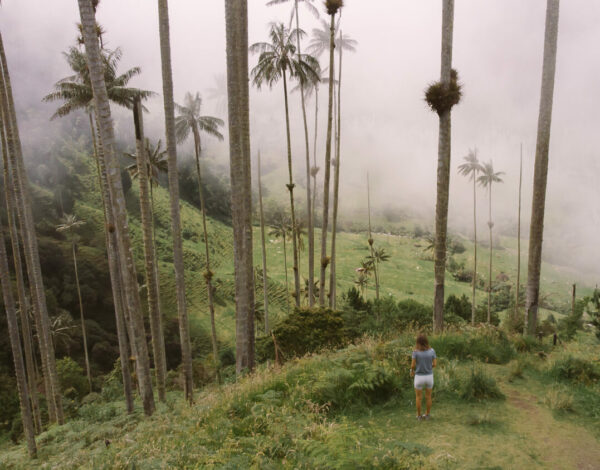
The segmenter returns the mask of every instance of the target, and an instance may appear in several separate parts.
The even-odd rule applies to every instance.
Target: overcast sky
[[[346,0],[341,29],[359,42],[356,53],[344,55],[342,98],[342,190],[347,196],[342,210],[350,210],[359,200],[350,196],[364,193],[365,172],[371,171],[376,205],[399,204],[429,211],[434,207],[438,127],[438,117],[426,108],[423,97],[425,86],[440,76],[441,0]],[[495,188],[495,219],[503,225],[516,223],[519,146],[523,142],[524,174],[524,225],[528,226],[541,74],[545,11],[545,0],[455,0],[453,63],[464,85],[464,99],[452,112],[452,165],[450,221],[455,226],[468,225],[471,215],[471,186],[455,170],[470,147],[477,147],[482,160],[492,159],[496,170],[506,172],[505,183]],[[600,104],[600,2],[587,0],[562,0],[560,14],[557,65],[550,153],[547,234],[555,242],[546,245],[549,250],[566,243],[574,257],[599,265],[600,255],[597,241],[600,230],[598,203]],[[34,107],[49,117],[55,106],[37,106],[41,97],[70,72],[60,54],[74,42],[78,13],[76,0],[5,0],[0,10],[0,25],[22,114]],[[175,99],[181,101],[186,91],[206,92],[225,71],[224,2],[219,0],[170,0],[170,10]],[[102,0],[97,17],[106,30],[105,41],[109,48],[122,47],[122,67],[141,66],[143,73],[132,85],[162,92],[158,33],[157,2],[153,0]],[[252,153],[260,147],[267,160],[285,163],[283,96],[280,86],[271,90],[251,91]],[[291,4],[266,8],[264,0],[249,0],[249,43],[266,40],[268,21],[288,20]],[[299,166],[304,157],[298,95],[292,97],[294,154]],[[150,102],[149,127],[158,139],[163,131],[162,96]],[[309,33],[318,22],[301,6],[301,26]],[[326,96],[321,93],[319,136],[325,136]],[[209,150],[220,158],[227,157],[227,145],[208,141]],[[218,114],[216,103],[206,100],[205,111]],[[309,120],[314,119],[314,102],[308,102]],[[321,140],[317,157],[322,161],[324,154]],[[324,17],[321,0],[314,1]],[[482,230],[488,215],[481,213]],[[250,68],[256,64],[257,57],[250,57]],[[117,120],[119,131],[126,125]]]

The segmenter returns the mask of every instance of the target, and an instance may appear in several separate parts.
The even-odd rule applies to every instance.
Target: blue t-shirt
[[[433,374],[433,361],[436,357],[435,349],[431,348],[429,350],[423,351],[416,350],[412,352],[412,358],[416,360],[416,368],[415,375],[429,375]]]

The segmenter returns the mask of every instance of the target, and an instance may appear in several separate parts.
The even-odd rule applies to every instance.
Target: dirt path
[[[511,424],[523,437],[529,441],[538,461],[548,468],[557,469],[600,470],[600,443],[587,429],[565,421],[559,421],[555,420],[550,410],[542,405],[538,404],[538,397],[521,392],[511,386],[507,386],[503,389],[507,396],[507,404],[516,410],[516,415]]]

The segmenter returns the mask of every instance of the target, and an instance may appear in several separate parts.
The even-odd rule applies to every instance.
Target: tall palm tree
[[[368,222],[368,241],[370,253],[370,259],[374,261],[374,240],[372,235],[371,216],[370,191],[370,184],[369,175],[367,172],[367,200]],[[371,269],[374,276],[376,292],[376,299],[379,300],[379,285],[377,265],[375,263],[371,263]]]
[[[522,190],[522,171],[523,167],[522,160],[522,144],[521,142],[520,151],[520,163],[519,182],[518,205],[517,239],[517,273],[516,282],[515,311],[515,315],[517,315],[519,310],[520,302],[519,298],[520,296],[520,285],[521,263],[521,212]]]
[[[251,74],[254,83],[259,90],[265,82],[271,89],[281,78],[283,82],[286,123],[287,153],[289,181],[287,185],[290,196],[291,218],[292,226],[296,225],[296,217],[293,191],[295,186],[293,179],[291,141],[289,113],[287,75],[302,82],[316,81],[319,77],[318,70],[318,62],[312,56],[297,53],[297,48],[294,44],[294,40],[305,34],[302,30],[296,29],[290,31],[282,23],[278,24],[271,23],[269,35],[272,42],[255,43],[249,48],[250,52],[260,54],[258,64],[253,68]],[[296,305],[299,306],[300,300],[300,276],[298,264],[299,258],[296,237],[292,235],[294,280]]]
[[[236,296],[236,371],[239,375],[245,370],[252,370],[254,366],[254,283],[252,237],[251,163],[249,123],[248,52],[248,9],[247,0],[225,0],[228,109],[232,213],[232,221],[234,236],[235,292]]]
[[[529,334],[534,334],[537,327],[537,317],[539,298],[544,216],[548,166],[548,159],[556,62],[559,10],[559,0],[547,0],[542,78],[539,114],[536,147],[532,209],[530,228],[527,296],[526,300],[527,328]]]
[[[330,307],[335,309],[336,305],[336,245],[337,223],[339,199],[339,183],[341,159],[340,148],[341,150],[341,91],[342,69],[342,50],[347,49],[353,51],[355,50],[356,41],[344,35],[340,29],[338,40],[336,40],[336,48],[338,48],[339,54],[337,93],[337,123],[335,161],[334,188],[333,203],[332,226],[331,258],[330,281]]]
[[[265,229],[265,225],[263,205],[262,184],[261,177],[262,179],[261,160],[260,149],[258,152],[257,167],[258,177],[257,182],[258,186],[259,206],[259,212],[261,236],[262,260],[263,295],[264,316],[265,334],[269,334],[270,332],[268,308],[269,303],[268,300],[268,284],[267,269],[266,250]]]
[[[289,314],[290,305],[289,298],[289,284],[288,279],[287,256],[287,239],[293,236],[291,223],[289,219],[282,215],[272,226],[269,235],[277,238],[281,238],[283,242],[284,262],[284,266],[286,285],[286,290],[287,312]]]
[[[380,248],[378,249],[372,249],[372,255],[367,256],[367,260],[373,265],[373,271],[378,274],[375,279],[376,285],[377,299],[379,299],[379,294],[381,278],[380,264],[389,261],[390,255],[386,253],[384,248]]]
[[[309,139],[304,90],[305,85],[304,80],[299,80],[302,113],[305,139],[306,171],[307,211],[309,253],[308,258],[308,290],[309,306],[314,306],[314,218],[313,220],[314,213],[312,208],[313,200],[311,196],[311,186],[310,182],[311,172]],[[318,10],[311,4],[316,0],[294,0],[294,4],[290,21],[290,28],[293,17],[295,17],[296,23],[296,43],[298,59],[301,60],[302,56],[301,51],[301,42],[300,25],[298,5],[301,1],[312,13],[318,17]],[[270,0],[266,5],[273,5],[287,2],[289,0]],[[313,77],[312,83],[316,82]]]
[[[446,245],[448,210],[451,148],[451,108],[460,101],[461,93],[456,71],[452,69],[452,46],[453,34],[454,0],[443,0],[442,17],[442,35],[441,72],[440,81],[430,86],[427,91],[425,98],[428,104],[439,116],[438,162],[437,177],[437,190],[435,231],[436,241],[434,260],[434,299],[433,328],[434,332],[441,332],[443,325],[444,290],[446,258]]]
[[[136,365],[141,397],[145,413],[150,416],[154,411],[155,406],[150,373],[150,367],[137,281],[136,268],[132,253],[125,203],[119,166],[114,149],[114,135],[108,95],[104,79],[102,63],[97,36],[95,34],[95,13],[91,0],[78,0],[80,16],[83,27],[83,33],[87,60],[93,92],[98,125],[100,132],[100,142],[103,148],[103,162],[106,166],[107,181],[109,189],[111,215],[114,219],[114,226],[110,228],[114,233],[124,288],[124,296],[131,321],[134,326],[135,334],[133,338],[137,355],[136,360]]]
[[[481,187],[487,188],[489,197],[489,219],[488,223],[489,231],[489,273],[488,296],[488,305],[487,322],[490,323],[491,319],[491,304],[492,282],[493,242],[492,231],[494,224],[492,220],[492,189],[493,183],[500,183],[504,181],[500,178],[505,172],[495,172],[491,160],[490,162],[484,163],[481,170],[480,170],[482,174],[477,178],[477,180]]]
[[[17,387],[22,421],[27,443],[29,455],[32,458],[36,457],[37,451],[35,440],[35,430],[33,420],[29,394],[29,388],[27,382],[19,334],[15,303],[13,296],[3,232],[0,228],[0,282],[2,290],[3,301],[7,316],[7,321],[15,371],[17,379]]]
[[[214,81],[213,79],[214,86],[208,89],[208,100],[214,100],[215,104],[215,111],[220,115],[226,116],[227,112],[227,85],[226,78],[224,74],[219,74],[214,76]]]
[[[136,145],[137,169],[140,191],[139,195],[143,238],[144,256],[146,276],[146,287],[155,371],[159,400],[163,403],[166,399],[166,358],[160,301],[160,288],[154,239],[154,224],[153,209],[150,197],[151,178],[149,173],[150,165],[147,159],[143,123],[143,115],[139,96],[134,102],[134,118]]]
[[[200,160],[201,148],[200,132],[202,131],[223,141],[223,136],[219,130],[224,124],[223,120],[210,116],[204,116],[200,115],[202,101],[198,92],[194,97],[189,92],[185,94],[184,106],[174,104],[180,114],[175,119],[175,128],[177,141],[182,144],[192,132],[194,140],[194,145],[200,205],[202,214],[202,221],[205,249],[205,257],[206,269],[204,275],[206,284],[211,324],[211,335],[213,351],[213,358],[216,366],[217,376],[220,383],[220,373],[218,349],[215,320],[215,312],[212,279],[213,273],[210,267],[209,240],[206,221],[206,208],[202,184]]]
[[[64,418],[60,388],[56,369],[54,348],[50,334],[50,324],[42,275],[35,227],[33,219],[27,174],[26,174],[9,72],[1,32],[0,34],[0,99],[5,129],[10,166],[12,172],[11,179],[16,205],[24,251],[34,314],[39,343],[49,416],[51,420],[63,424]]]
[[[475,324],[476,300],[477,270],[477,228],[476,205],[476,185],[478,177],[478,173],[483,169],[477,157],[477,149],[474,148],[468,152],[467,156],[462,159],[466,162],[459,166],[459,173],[473,181],[473,211],[474,233],[474,261],[472,287],[472,324]]]
[[[41,415],[37,389],[37,371],[36,373],[33,339],[29,316],[30,307],[26,293],[25,279],[23,270],[17,226],[15,202],[10,182],[11,171],[9,167],[9,161],[4,121],[0,110],[0,143],[2,150],[3,173],[6,210],[16,278],[20,317],[21,321],[27,379],[32,410],[36,433],[40,433],[42,429]]]
[[[59,232],[68,232],[71,243],[72,252],[74,267],[75,278],[79,304],[81,328],[82,332],[84,355],[86,367],[86,373],[88,381],[89,391],[91,394],[92,390],[92,383],[87,342],[87,337],[85,324],[84,311],[79,279],[77,257],[77,248],[78,236],[74,233],[77,228],[86,223],[82,220],[78,220],[75,214],[66,214],[56,229]]]
[[[170,200],[171,223],[173,242],[173,253],[176,287],[176,293],[184,380],[184,393],[187,400],[191,403],[193,402],[193,379],[191,346],[189,330],[189,324],[186,301],[183,254],[179,201],[179,192],[174,105],[170,39],[168,5],[168,0],[158,0],[158,9],[161,59],[166,137],[166,146],[168,154],[168,173]]]
[[[343,0],[326,0],[325,5],[327,13],[330,17],[329,56],[329,95],[326,144],[325,167],[323,198],[323,214],[321,248],[321,263],[319,293],[319,302],[320,306],[325,306],[325,294],[326,272],[330,260],[327,256],[327,235],[329,212],[329,194],[331,163],[331,147],[333,118],[334,72],[335,22],[335,17],[338,12],[343,6]]]

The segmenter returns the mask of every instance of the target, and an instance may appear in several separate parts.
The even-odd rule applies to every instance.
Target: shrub
[[[435,349],[438,356],[453,359],[478,359],[485,362],[497,364],[507,363],[514,355],[514,350],[508,338],[499,330],[490,329],[481,331],[471,335],[466,334],[446,333],[435,337],[431,339],[431,345]]]
[[[472,309],[472,305],[467,296],[463,294],[460,298],[453,294],[447,298],[444,307],[444,311],[462,318],[467,321],[471,321]]]
[[[596,365],[589,361],[571,356],[566,357],[555,361],[550,370],[550,374],[557,379],[570,382],[586,384],[586,385],[598,382],[600,379],[600,368]]]
[[[89,392],[89,387],[85,376],[82,367],[77,364],[71,357],[65,357],[57,361],[56,362],[56,369],[61,389],[64,396],[75,398],[81,398]]]
[[[480,369],[473,368],[470,375],[462,382],[460,390],[460,398],[466,401],[481,401],[491,399],[503,399],[504,395],[498,387],[494,378],[488,375]]]
[[[544,402],[548,407],[554,411],[565,411],[570,412],[574,411],[572,395],[569,392],[564,386],[560,387],[555,386],[546,392],[544,399]]]
[[[582,330],[583,324],[582,317],[586,306],[588,303],[589,299],[585,298],[575,302],[575,307],[571,313],[559,321],[558,325],[558,329],[561,333],[561,337],[569,341],[573,339],[578,330]]]

